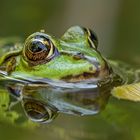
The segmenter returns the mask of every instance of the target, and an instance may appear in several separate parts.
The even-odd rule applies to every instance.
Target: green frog
[[[62,80],[71,82],[82,81],[88,79],[95,78],[99,79],[110,74],[109,67],[104,59],[97,50],[98,41],[96,35],[88,29],[82,28],[77,26],[71,28],[63,35],[61,39],[58,39],[53,36],[40,32],[35,33],[29,36],[26,40],[24,45],[20,45],[16,47],[11,50],[7,51],[0,59],[1,65],[6,63],[6,68],[7,69],[3,70],[12,76],[17,78],[17,75],[21,76],[46,78],[54,80]],[[13,48],[8,48],[11,49]],[[8,59],[8,64],[7,62]]]
[[[111,92],[116,97],[126,99],[131,99],[130,96],[126,97],[128,86],[132,90],[137,86],[134,84],[128,85],[136,80],[136,76],[132,70],[128,70],[127,66],[124,67],[123,63],[119,63],[111,60],[107,60],[102,56],[98,50],[98,40],[96,34],[92,31],[90,29],[78,26],[73,26],[65,32],[65,33],[60,39],[48,34],[43,31],[38,32],[34,33],[27,38],[24,43],[18,42],[16,44],[12,41],[3,40],[3,45],[1,42],[0,65],[0,85],[6,87],[15,98],[21,102],[27,116],[32,120],[38,122],[44,123],[52,121],[59,113],[62,113],[78,115],[92,115],[98,113],[106,104]]]

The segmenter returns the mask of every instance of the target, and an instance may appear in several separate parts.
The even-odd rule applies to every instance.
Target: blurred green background
[[[41,29],[45,29],[47,32],[59,37],[72,25],[80,25],[91,28],[97,33],[99,41],[99,49],[107,58],[111,58],[131,63],[138,67],[140,64],[140,17],[140,1],[138,0],[91,0],[26,0],[22,1],[18,0],[14,0],[10,1],[6,0],[0,0],[0,36],[2,37],[17,36],[25,38],[32,33]],[[42,125],[38,128],[34,130],[35,129],[20,128],[20,126],[14,126],[9,124],[2,121],[0,123],[0,140],[7,140],[11,139],[24,140],[39,140],[37,139],[46,140],[46,139],[53,140],[59,139],[70,140],[136,140],[140,140],[140,124],[139,120],[140,116],[140,104],[123,101],[121,101],[111,98],[105,110],[101,113],[95,116],[83,117],[84,118],[79,117],[63,115],[59,116],[54,122],[48,125]]]

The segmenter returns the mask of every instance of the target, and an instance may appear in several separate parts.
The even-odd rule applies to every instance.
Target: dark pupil
[[[35,52],[39,52],[45,49],[46,48],[47,49],[44,44],[43,44],[40,42],[33,42],[31,46],[30,45],[30,50],[35,53]]]

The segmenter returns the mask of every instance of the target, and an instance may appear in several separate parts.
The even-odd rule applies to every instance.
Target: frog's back
[[[19,50],[20,48],[19,49],[20,45],[19,45],[21,41],[21,39],[16,37],[10,37],[8,38],[0,38],[0,57],[1,57],[5,54],[9,52],[13,51],[17,49],[17,45]]]

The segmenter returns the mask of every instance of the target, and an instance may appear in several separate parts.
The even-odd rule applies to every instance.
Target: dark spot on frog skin
[[[14,71],[14,70],[16,66],[16,58],[15,57],[11,57],[7,63],[6,66],[6,70],[8,74],[13,71]]]
[[[67,81],[70,82],[76,82],[89,79],[98,77],[99,73],[98,71],[94,73],[85,72],[81,74],[77,75],[69,75],[61,78],[61,80]]]
[[[80,52],[75,52],[77,53],[71,52],[67,52],[64,51],[60,52],[61,54],[62,55],[72,56],[74,60],[75,59],[76,60],[85,59],[84,54],[83,54]]]
[[[74,55],[73,54],[73,58],[77,60],[84,59],[85,59],[84,55],[83,54],[79,52],[80,53],[78,53]]]

